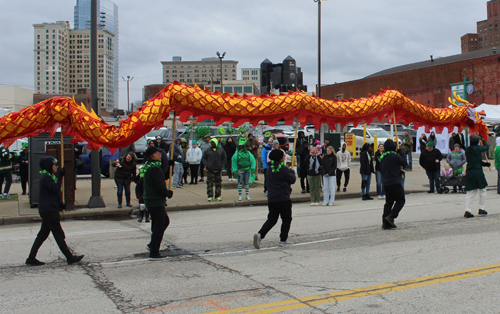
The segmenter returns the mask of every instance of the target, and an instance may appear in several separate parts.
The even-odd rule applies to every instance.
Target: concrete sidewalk
[[[195,185],[185,185],[180,189],[175,189],[173,198],[167,200],[167,211],[173,211],[259,205],[267,205],[267,198],[263,191],[263,174],[259,174],[259,178],[250,189],[251,201],[238,201],[237,181],[228,181],[227,175],[223,179],[222,202],[207,202],[206,183],[202,182]],[[83,179],[78,178],[77,183],[77,189],[75,193],[75,210],[67,211],[64,218],[83,219],[96,219],[106,217],[125,217],[130,215],[131,208],[125,207],[118,210],[117,203],[116,190],[114,180],[106,178],[101,179],[101,191],[106,207],[94,209],[86,208],[91,194],[91,180],[87,178]],[[0,224],[26,223],[40,220],[37,208],[30,208],[29,196],[21,195],[21,187],[19,182],[13,183],[10,192],[14,196],[14,200],[0,199]],[[428,192],[429,188],[429,183],[424,170],[414,163],[414,170],[406,173],[405,190],[407,194]],[[336,204],[347,198],[358,198],[361,203],[361,177],[359,173],[359,163],[355,162],[351,168],[351,178],[346,192],[336,192]],[[292,202],[310,202],[309,194],[301,194],[300,179],[293,185]],[[497,176],[497,171],[490,172],[485,168],[485,174],[491,188],[496,190]],[[132,201],[134,213],[138,208],[138,203],[135,197],[135,186],[133,182],[131,186]],[[373,175],[370,189],[372,197],[376,195],[375,175]],[[379,202],[382,207],[382,201],[375,198],[374,202]]]

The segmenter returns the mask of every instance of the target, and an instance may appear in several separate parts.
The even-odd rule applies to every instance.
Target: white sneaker
[[[383,195],[383,199],[386,199],[386,197],[387,196]]]
[[[260,249],[261,236],[260,233],[256,233],[255,235],[254,233],[253,242],[254,246],[256,249]]]
[[[383,199],[382,195],[378,195],[378,199]]]
[[[315,206],[315,203],[313,202],[309,205],[311,206]]]
[[[317,202],[316,201],[315,206],[318,206],[320,204]]]
[[[280,247],[285,247],[291,245],[293,245],[293,243],[288,241],[280,241],[279,244]]]
[[[251,199],[247,194],[246,199],[247,200],[251,200]]]
[[[333,203],[329,203],[329,206],[333,206],[335,204]]]
[[[242,201],[242,196],[239,196],[238,201]]]

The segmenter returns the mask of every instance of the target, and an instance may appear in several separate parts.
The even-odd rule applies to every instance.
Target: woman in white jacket
[[[198,171],[200,163],[202,159],[203,154],[200,148],[197,147],[197,143],[194,139],[192,142],[192,147],[187,150],[186,156],[186,160],[189,165],[191,177],[191,182],[188,184],[197,184],[198,182]]]
[[[349,182],[350,176],[350,171],[351,155],[347,149],[346,150],[347,146],[345,142],[342,142],[342,145],[340,149],[337,154],[337,167],[336,172],[337,188],[337,192],[340,192],[342,173],[345,177],[344,187],[343,188],[343,192],[346,192],[346,188]]]

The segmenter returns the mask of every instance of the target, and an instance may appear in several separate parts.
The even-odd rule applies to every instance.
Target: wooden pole
[[[399,148],[399,140],[397,131],[396,120],[395,111],[393,108],[393,121],[395,133],[396,139],[397,150],[399,150],[400,146]]]
[[[172,127],[172,140],[170,150],[170,156],[169,160],[172,161],[173,159],[174,149],[175,141],[176,123],[176,115],[174,110],[173,122]],[[169,166],[169,190],[173,189],[172,188],[172,168],[173,167]]]
[[[60,165],[61,163],[61,170],[64,166],[64,139],[62,129],[63,131],[62,125],[61,127],[61,160]],[[65,190],[64,181],[64,177],[62,177],[62,203],[65,204]],[[65,214],[65,210],[63,207],[63,214]]]
[[[294,158],[296,154],[297,146],[296,148],[298,132],[298,128],[299,122],[297,117],[295,131],[294,143],[292,155],[291,159],[292,163],[292,170],[293,168]]]

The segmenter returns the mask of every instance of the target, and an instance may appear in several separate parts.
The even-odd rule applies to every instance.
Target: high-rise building
[[[118,7],[114,2],[107,0],[97,0],[98,14],[98,29],[104,29],[110,31],[115,35],[113,44],[114,46],[114,83],[113,81],[114,89],[114,107],[118,109],[119,101],[119,30]],[[90,29],[91,13],[91,0],[78,0],[74,8],[74,29],[79,30]]]
[[[216,84],[220,84],[221,74],[223,82],[237,79],[237,67],[238,61],[228,60],[223,60],[222,63],[223,71],[221,72],[221,67],[220,61],[218,57],[208,58],[204,58],[200,61],[182,61],[181,56],[174,56],[172,61],[162,61],[163,73],[163,84],[169,84],[176,80],[182,83],[197,83],[208,84],[213,81]]]
[[[491,0],[486,3],[487,9],[487,20],[477,21],[477,33],[470,33],[466,34],[461,37],[461,52],[464,53],[496,47],[500,45],[500,27],[499,23],[500,15],[500,0]]]
[[[295,59],[289,56],[283,60],[283,63],[277,64],[273,64],[270,60],[266,59],[261,63],[261,76],[260,91],[264,94],[268,94],[274,90],[279,90],[279,92],[286,93],[290,90],[294,92],[297,88],[302,91],[307,91],[307,86],[303,85],[303,75],[300,67],[297,67]]]
[[[34,74],[35,79],[34,88],[34,94],[76,94],[80,88],[90,88],[90,30],[72,30],[68,21],[58,21],[54,23],[34,24]],[[107,30],[100,29],[97,33],[98,37],[98,96],[102,107],[110,112],[114,109],[115,80],[114,71],[114,34]]]

